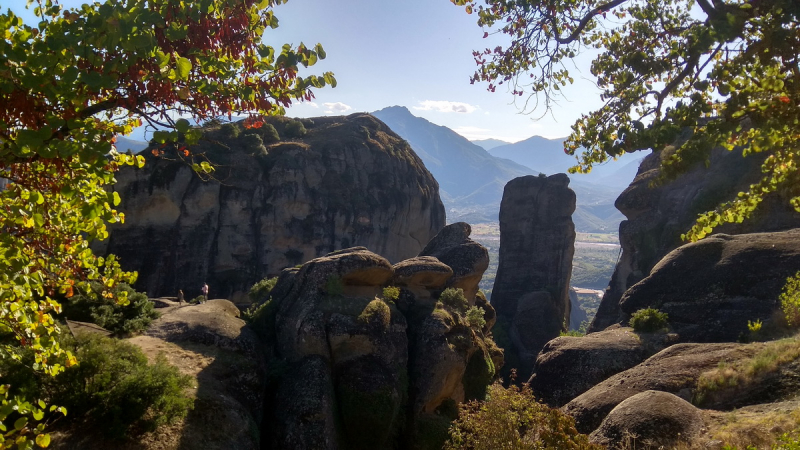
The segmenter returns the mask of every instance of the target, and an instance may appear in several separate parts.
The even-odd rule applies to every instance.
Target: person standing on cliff
[[[203,303],[204,303],[208,300],[208,296],[209,288],[207,284],[208,283],[204,283],[203,288],[202,286],[201,292],[203,296]]]
[[[184,294],[182,290],[179,290],[177,298],[179,302],[179,304],[181,307],[184,300]]]

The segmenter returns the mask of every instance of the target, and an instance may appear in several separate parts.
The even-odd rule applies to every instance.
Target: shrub
[[[469,306],[467,301],[461,288],[446,288],[440,295],[439,300],[446,306],[458,312],[465,312]]]
[[[266,155],[266,148],[264,147],[262,138],[254,132],[248,132],[241,137],[241,141],[243,146],[247,152],[253,155]]]
[[[399,299],[400,291],[399,287],[390,286],[383,288],[382,297],[385,301],[394,303]]]
[[[629,324],[636,332],[653,332],[658,331],[667,327],[668,315],[654,308],[647,308],[636,311],[631,317]]]
[[[275,127],[271,124],[264,124],[261,129],[263,141],[265,143],[272,143],[280,141],[280,136],[278,132]]]
[[[450,427],[448,440],[443,449],[448,450],[464,449],[479,450],[491,450],[500,448],[531,449],[551,448],[560,450],[579,449],[594,450],[602,447],[588,443],[588,437],[577,432],[572,418],[557,409],[550,408],[536,401],[528,385],[520,387],[513,385],[507,389],[497,382],[490,386],[488,400],[484,402],[474,401],[461,405],[460,416]]]
[[[49,403],[64,406],[69,413],[64,420],[89,421],[109,437],[119,439],[129,437],[184,417],[192,406],[192,401],[183,391],[192,384],[190,377],[180,374],[177,368],[168,364],[164,356],[160,354],[154,364],[148,364],[147,358],[137,346],[121,340],[93,335],[82,336],[74,340],[68,335],[62,335],[60,339],[63,347],[73,350],[80,363],[53,377],[29,369],[34,354],[28,352],[21,362],[13,362],[7,358],[2,360],[2,380],[15,382],[15,388],[28,395],[41,396]]]
[[[244,311],[241,318],[252,327],[256,333],[269,343],[275,335],[275,316],[277,312],[277,304],[271,298],[261,304],[254,304]]]
[[[344,287],[343,282],[341,278],[335,275],[330,275],[326,282],[325,290],[328,295],[335,296],[339,296],[343,294]]]
[[[475,306],[468,308],[466,315],[467,321],[470,326],[471,327],[478,331],[482,331],[486,324],[485,315],[485,309]]]
[[[293,138],[300,138],[304,136],[307,132],[307,131],[303,123],[297,120],[291,120],[285,127],[284,132],[286,136]]]
[[[794,276],[788,278],[780,296],[779,297],[784,315],[788,325],[791,327],[796,327],[800,326],[800,272],[797,272]]]
[[[367,305],[357,319],[364,323],[377,326],[382,329],[385,330],[389,328],[391,320],[391,310],[389,306],[386,302],[378,298],[376,298]]]
[[[123,292],[127,293],[128,305],[117,304],[114,300],[103,297],[102,293],[104,289],[103,285],[92,281],[88,292],[75,295],[62,301],[63,309],[63,317],[74,320],[94,323],[115,333],[128,334],[144,331],[154,319],[159,318],[159,313],[155,310],[154,303],[147,298],[146,294],[137,292],[127,284],[121,283],[112,290],[116,297]]]
[[[271,277],[273,278],[266,277],[253,285],[249,291],[248,295],[252,302],[256,303],[260,303],[264,302],[269,299],[269,295],[276,284],[278,279],[277,277]]]
[[[224,137],[231,139],[238,137],[240,132],[240,128],[236,124],[232,123],[226,123],[221,126],[221,131]]]

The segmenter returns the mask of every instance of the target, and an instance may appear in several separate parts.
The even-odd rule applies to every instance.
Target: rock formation
[[[638,335],[629,327],[610,327],[606,330],[590,334],[584,337],[573,337],[567,336],[555,338],[546,344],[537,357],[533,375],[529,381],[532,389],[538,399],[554,407],[560,407],[609,377],[635,366],[669,345],[675,336],[659,333]]]
[[[627,399],[614,408],[603,421],[599,428],[590,435],[590,442],[613,448],[618,448],[626,443],[627,439],[635,437],[636,448],[644,450],[670,448],[691,443],[700,435],[703,428],[703,419],[699,410],[687,401],[669,393],[658,391],[648,390]]]
[[[626,323],[635,311],[650,307],[658,309],[668,314],[668,322],[672,330],[678,334],[680,342],[733,342],[748,334],[748,322],[761,320],[765,328],[773,328],[774,317],[781,317],[779,296],[788,278],[800,270],[800,228],[781,232],[743,234],[734,236],[719,234],[708,237],[698,242],[682,246],[667,255],[652,269],[649,276],[627,290],[620,300],[621,320]]]
[[[523,380],[529,376],[537,354],[544,344],[558,335],[568,325],[570,314],[569,286],[574,250],[575,231],[571,216],[575,209],[576,194],[569,188],[569,178],[564,174],[557,174],[549,177],[537,176],[520,177],[510,181],[505,188],[500,211],[500,230],[501,236],[498,268],[492,294],[492,303],[498,314],[498,323],[508,336],[510,348],[506,346],[509,368],[517,368]]]
[[[443,229],[419,256],[393,264],[363,247],[341,250],[309,261],[299,268],[284,269],[272,293],[271,313],[260,316],[257,327],[274,330],[267,338],[273,350],[272,363],[285,365],[285,371],[268,396],[268,444],[275,449],[315,448],[320,449],[438,448],[444,440],[449,423],[455,416],[457,403],[482,397],[502,362],[502,353],[488,336],[494,311],[476,289],[488,261],[487,250],[469,239],[469,225],[458,222]],[[459,303],[439,301],[442,291],[449,287],[457,287],[467,294]],[[465,314],[470,307],[482,308],[488,325],[482,327],[468,321]],[[383,288],[395,284],[401,291],[396,301],[384,298]]]
[[[757,154],[743,158],[741,152],[718,149],[712,151],[708,167],[699,163],[695,168],[671,181],[659,185],[654,183],[660,176],[660,163],[675,151],[672,146],[644,157],[634,182],[618,197],[615,206],[628,218],[620,224],[620,240],[622,254],[596,315],[588,331],[598,331],[620,320],[619,301],[626,290],[649,275],[653,267],[668,253],[681,245],[680,235],[688,230],[695,221],[698,214],[712,209],[721,202],[732,198],[739,192],[745,190],[761,176],[760,166],[764,156]],[[769,196],[752,217],[740,224],[729,224],[719,227],[716,231],[729,234],[735,234],[782,230],[800,226],[800,214],[793,210],[786,199],[776,196]]]
[[[236,301],[255,281],[340,248],[362,245],[395,261],[415,256],[444,225],[445,213],[438,192],[438,185],[408,144],[371,115],[356,114],[345,117],[302,119],[308,132],[301,138],[288,139],[287,118],[277,117],[264,119],[285,139],[272,143],[263,128],[243,130],[240,124],[210,125],[203,128],[204,139],[189,151],[200,161],[206,158],[217,165],[212,180],[202,181],[185,162],[153,157],[146,151],[147,164],[143,170],[122,169],[115,187],[123,199],[119,209],[126,213],[126,223],[112,227],[110,238],[98,252],[120,255],[122,267],[140,272],[136,287],[152,296],[175,295],[180,288],[192,299],[205,281],[209,283],[211,298],[226,297]]]

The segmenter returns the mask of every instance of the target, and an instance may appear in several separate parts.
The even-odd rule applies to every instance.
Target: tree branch
[[[587,13],[570,35],[565,38],[563,38],[557,34],[557,27],[555,21],[555,17],[551,17],[550,20],[554,33],[553,39],[560,44],[568,44],[574,41],[580,34],[594,17],[615,7],[628,1],[629,0],[613,0],[609,2],[598,6]]]

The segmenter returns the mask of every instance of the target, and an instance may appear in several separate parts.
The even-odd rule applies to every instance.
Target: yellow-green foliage
[[[468,308],[466,315],[466,318],[469,326],[478,331],[481,331],[486,324],[485,315],[485,309],[475,306]]]
[[[450,428],[450,438],[445,445],[445,450],[546,449],[555,449],[564,450],[575,449],[590,450],[603,448],[588,443],[588,437],[577,432],[573,419],[560,411],[537,402],[528,386],[504,388],[497,381],[489,389],[488,400],[484,402],[474,401],[461,406],[460,417]]]
[[[394,286],[384,287],[382,293],[382,298],[388,302],[396,302],[399,298],[400,293],[400,289]]]
[[[716,369],[705,372],[699,378],[694,400],[695,404],[701,405],[710,393],[723,389],[729,389],[757,382],[760,377],[767,373],[773,372],[783,365],[791,362],[800,357],[800,338],[795,337],[766,343],[763,349],[751,358],[738,361],[732,364],[721,362]]]
[[[370,302],[358,317],[359,321],[369,324],[374,324],[380,326],[383,330],[388,329],[391,321],[391,310],[388,304],[381,299],[376,298]]]
[[[790,327],[796,327],[800,326],[800,272],[797,272],[794,276],[788,278],[782,293],[779,297],[785,318]]]
[[[248,295],[252,302],[256,303],[260,303],[268,300],[272,289],[274,288],[277,282],[278,278],[274,277],[270,278],[268,277],[259,281],[252,286],[249,291]]]
[[[667,326],[668,315],[654,308],[647,308],[636,311],[631,317],[629,324],[636,332],[654,332],[666,328]]]
[[[459,288],[446,288],[440,295],[439,300],[446,306],[453,310],[461,313],[466,312],[466,310],[469,306],[464,294],[463,289]]]

